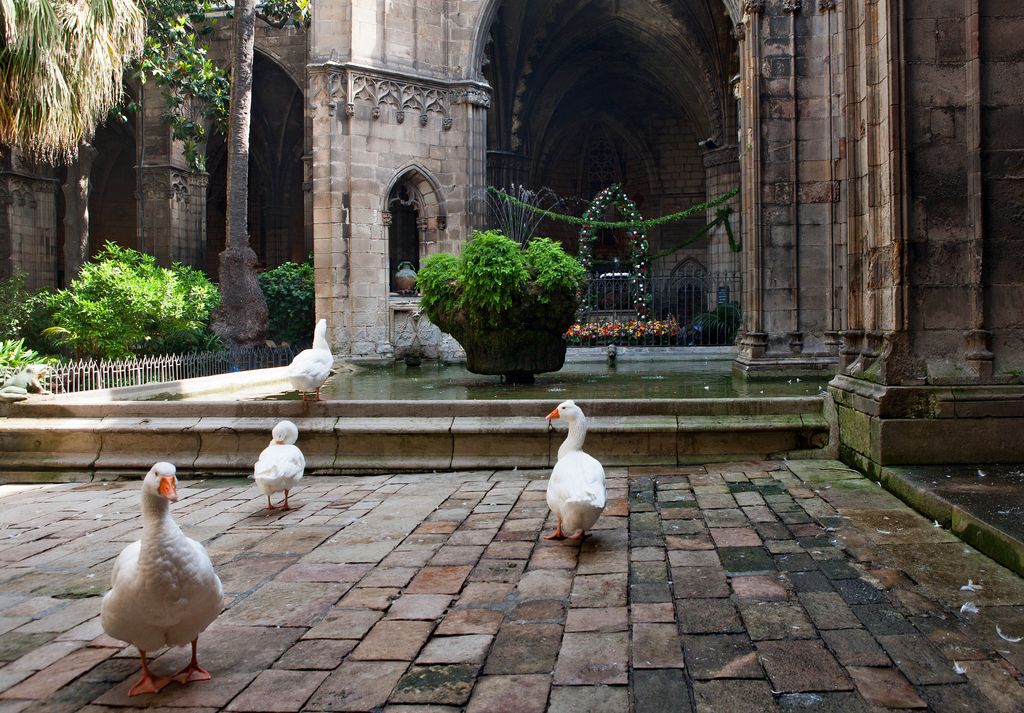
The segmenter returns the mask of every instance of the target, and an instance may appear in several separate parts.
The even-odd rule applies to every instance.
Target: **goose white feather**
[[[582,539],[596,522],[606,506],[605,478],[604,469],[600,462],[582,450],[586,434],[587,421],[581,410],[572,400],[562,403],[548,415],[548,419],[566,419],[569,426],[567,437],[559,449],[557,463],[553,469],[547,490],[547,504],[558,520],[558,527],[547,539],[559,539],[567,535],[572,539]]]
[[[254,467],[253,477],[258,487],[267,497],[267,509],[276,509],[271,503],[271,494],[282,492],[286,495],[281,509],[289,510],[288,494],[302,478],[304,473],[305,461],[302,451],[295,445],[298,435],[298,429],[293,422],[285,420],[275,425],[272,431],[272,441],[261,453]]]
[[[334,358],[326,338],[327,330],[327,324],[325,319],[320,319],[315,328],[312,348],[304,350],[295,356],[288,369],[287,374],[293,389],[301,392],[305,401],[307,393],[314,392],[314,398],[318,401],[320,389],[330,374],[334,363]]]
[[[114,563],[110,590],[104,596],[101,606],[101,626],[109,636],[136,645],[142,657],[144,675],[131,690],[131,695],[159,691],[170,679],[152,676],[147,667],[146,652],[169,646],[193,645],[193,656],[191,664],[175,677],[182,682],[207,679],[209,675],[198,666],[195,656],[196,638],[216,619],[222,608],[223,592],[222,585],[203,546],[183,533],[170,514],[170,503],[177,500],[176,469],[171,463],[159,462],[145,476],[141,493],[143,528],[142,539],[131,544],[123,550]]]

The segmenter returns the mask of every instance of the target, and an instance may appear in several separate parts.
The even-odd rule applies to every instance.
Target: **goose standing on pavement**
[[[223,588],[205,549],[200,543],[185,536],[170,514],[170,504],[177,500],[176,466],[166,462],[157,462],[144,478],[141,495],[143,528],[142,539],[127,546],[114,562],[110,590],[104,596],[101,606],[101,626],[109,636],[134,645],[139,651],[142,663],[142,676],[129,690],[129,695],[158,692],[172,680],[184,683],[209,679],[211,675],[198,664],[196,651],[198,636],[213,622],[222,609]],[[156,676],[149,669],[146,654],[166,646],[182,646],[191,643],[192,661],[173,677]]]
[[[557,519],[557,527],[553,533],[546,535],[544,539],[583,539],[598,519],[606,505],[605,478],[604,469],[600,462],[582,450],[587,430],[587,421],[582,411],[572,400],[560,404],[547,416],[547,420],[566,419],[569,427],[567,437],[559,449],[557,462],[552,472],[547,489],[547,503]]]
[[[254,467],[253,477],[258,487],[267,497],[267,510],[277,509],[271,502],[271,494],[284,491],[284,499],[281,510],[291,510],[288,501],[289,492],[303,477],[305,461],[302,451],[295,445],[298,435],[298,429],[294,423],[286,419],[276,424],[272,431],[272,441],[261,453]]]

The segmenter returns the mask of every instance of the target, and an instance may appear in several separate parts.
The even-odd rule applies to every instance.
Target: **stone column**
[[[798,0],[766,3],[762,0],[747,0],[743,5],[744,19],[736,29],[740,47],[741,158],[742,214],[743,327],[738,339],[739,351],[734,370],[750,378],[788,376],[832,371],[837,364],[835,325],[832,297],[842,278],[835,270],[833,247],[836,237],[828,220],[828,206],[839,197],[838,185],[831,176],[833,137],[830,74],[821,58],[829,56],[829,23],[826,15]]]
[[[90,186],[90,175],[93,162],[99,152],[92,146],[84,143],[79,146],[78,159],[67,166],[67,179],[62,187],[64,195],[64,285],[69,284],[78,274],[83,264],[90,256],[89,213],[88,209]]]
[[[465,105],[467,125],[467,135],[469,150],[469,210],[467,211],[468,223],[465,227],[467,232],[474,229],[483,229],[487,221],[487,203],[486,192],[488,184],[487,167],[487,111],[490,105],[490,94],[481,87],[475,87],[465,91],[460,100]]]
[[[936,463],[1020,462],[1024,457],[1020,426],[1024,419],[1024,326],[1022,252],[1018,214],[1024,204],[1024,179],[1019,168],[1024,126],[1006,119],[1024,111],[1020,82],[1019,38],[1024,31],[1024,7],[967,0],[957,3],[842,3],[840,14],[849,65],[847,86],[850,276],[849,323],[844,335],[842,371],[829,385],[839,414],[840,454],[846,460],[876,475],[891,466]]]

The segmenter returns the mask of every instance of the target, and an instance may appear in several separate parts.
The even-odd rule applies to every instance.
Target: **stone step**
[[[37,482],[137,477],[159,459],[174,463],[182,475],[247,475],[278,419],[289,418],[297,424],[309,474],[329,474],[489,468],[549,468],[557,461],[557,451],[565,436],[565,426],[550,427],[543,417],[553,405],[545,401],[471,402],[122,402],[64,405],[57,401],[15,404],[0,419],[0,480]],[[607,466],[690,463],[798,455],[803,457],[829,454],[829,425],[822,413],[822,399],[745,399],[579,402],[590,415],[586,449]]]

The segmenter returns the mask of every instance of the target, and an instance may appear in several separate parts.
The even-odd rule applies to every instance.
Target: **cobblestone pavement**
[[[200,660],[215,679],[130,699],[125,694],[139,667],[136,651],[102,635],[97,615],[114,556],[139,534],[137,483],[0,487],[0,581],[0,712],[202,711],[573,712],[715,711],[719,712],[920,710],[1005,712],[1024,710],[1024,644],[1005,640],[1024,634],[1024,581],[911,511],[887,492],[833,460],[718,464],[703,467],[609,469],[609,504],[594,533],[583,545],[539,539],[551,523],[544,499],[547,472],[511,471],[309,479],[291,495],[300,510],[267,515],[263,496],[246,480],[183,481],[173,513],[188,534],[205,542],[225,585],[227,609],[200,639]],[[186,663],[187,648],[157,655],[152,668],[168,674]],[[968,600],[981,611],[959,613]],[[969,577],[978,590],[961,591]]]

